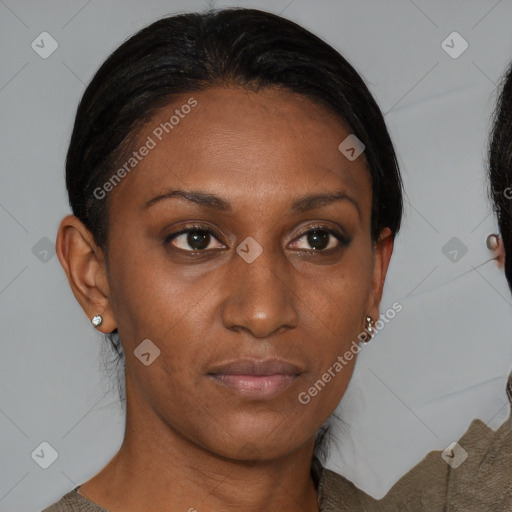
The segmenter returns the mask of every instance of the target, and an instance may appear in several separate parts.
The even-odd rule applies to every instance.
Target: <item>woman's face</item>
[[[337,147],[351,133],[329,110],[297,95],[281,90],[250,91],[221,88],[192,93],[164,108],[140,130],[135,148],[139,163],[109,193],[107,324],[117,326],[125,350],[128,408],[144,417],[149,429],[156,420],[203,449],[230,458],[276,458],[312,441],[317,430],[333,412],[347,388],[355,362],[355,357],[338,371],[332,369],[364,328],[367,314],[377,319],[382,286],[392,248],[389,232],[373,251],[370,230],[372,189],[363,154],[351,162]],[[307,392],[331,368],[331,379],[314,393]]]

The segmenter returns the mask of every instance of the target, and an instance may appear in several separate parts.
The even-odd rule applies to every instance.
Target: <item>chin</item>
[[[230,430],[228,435],[221,435],[222,439],[214,441],[210,439],[208,450],[220,456],[231,460],[252,462],[274,460],[285,456],[293,452],[306,443],[308,439],[313,439],[314,433],[309,436],[305,436],[295,439],[290,435],[290,430],[287,425],[282,424],[272,425],[270,430],[266,428],[257,432],[253,430],[249,431],[241,429],[236,432]]]

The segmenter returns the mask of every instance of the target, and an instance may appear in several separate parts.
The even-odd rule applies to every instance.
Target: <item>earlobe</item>
[[[374,253],[374,262],[372,282],[368,307],[368,314],[375,322],[379,317],[380,304],[382,297],[385,279],[393,250],[394,240],[391,230],[388,228],[384,228],[375,244]]]
[[[102,323],[96,327],[99,331],[107,333],[113,331],[116,327],[109,301],[109,290],[105,262],[104,253],[95,243],[91,233],[79,219],[72,215],[68,215],[60,223],[56,243],[56,251],[60,262],[66,274],[71,288],[75,297],[90,320],[97,315],[101,315]]]
[[[499,268],[503,269],[505,265],[505,253],[504,249],[503,240],[501,236],[497,233],[493,233],[488,236],[486,240],[486,244],[488,249],[493,253],[493,257],[495,261]]]

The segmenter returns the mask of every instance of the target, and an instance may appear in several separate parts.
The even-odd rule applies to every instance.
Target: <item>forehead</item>
[[[314,190],[343,189],[362,200],[371,192],[371,182],[364,154],[353,161],[348,160],[337,147],[351,132],[342,119],[325,107],[302,96],[282,89],[265,89],[255,92],[240,88],[216,88],[184,95],[162,108],[139,130],[131,151],[138,152],[137,157],[130,153],[126,159],[129,170],[112,195],[113,203],[129,197],[137,203],[143,203],[170,187],[192,187],[222,195],[223,190],[234,201],[273,199],[276,194],[289,193],[297,196]]]

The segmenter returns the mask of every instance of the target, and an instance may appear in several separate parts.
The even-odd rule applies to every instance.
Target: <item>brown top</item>
[[[480,420],[474,420],[467,431],[458,442],[469,456],[457,467],[451,467],[441,456],[440,450],[431,452],[395,484],[383,499],[377,500],[359,490],[356,486],[340,475],[322,467],[317,458],[313,459],[312,474],[317,487],[320,512],[423,512],[512,512],[512,413],[501,427],[495,432],[489,428]],[[77,493],[78,486],[64,496],[56,503],[47,508],[42,512],[109,512],[103,508]],[[456,466],[459,461],[455,460],[463,452],[457,447],[447,454],[452,457],[452,466]],[[512,373],[508,380],[507,393],[512,404]]]
[[[467,453],[467,458],[457,467],[452,467],[441,457],[442,451],[431,451],[425,458],[397,482],[381,500],[375,500],[335,473],[329,471],[325,476],[323,486],[324,499],[328,506],[325,510],[382,512],[512,512],[512,413],[495,433],[480,420],[474,420],[458,443]],[[512,373],[507,382],[507,395],[512,405]],[[462,453],[459,448],[455,448],[449,455],[457,457]]]

